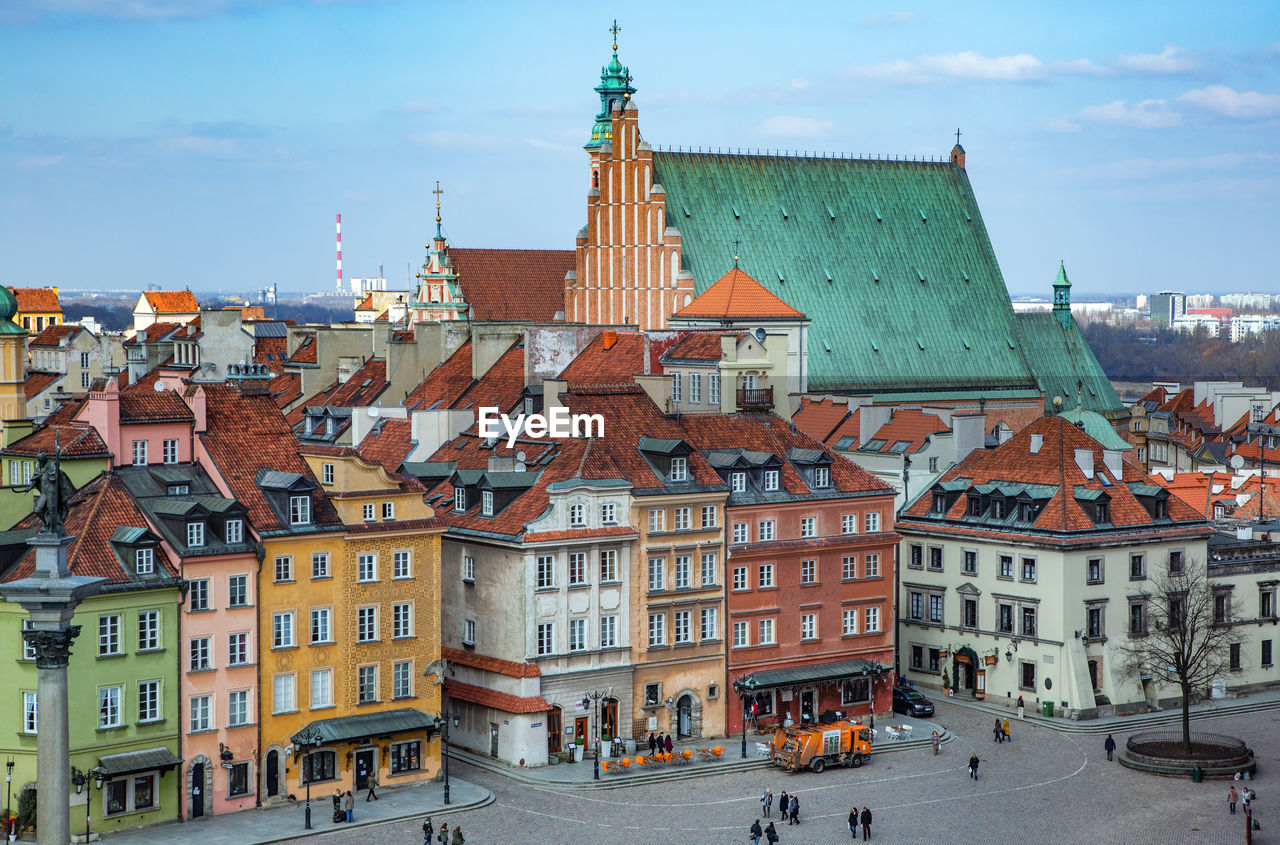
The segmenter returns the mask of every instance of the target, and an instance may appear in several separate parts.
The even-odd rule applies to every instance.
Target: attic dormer
[[[288,473],[263,468],[257,473],[256,482],[282,525],[290,527],[310,527],[313,523],[312,492],[320,486],[308,477],[298,473]]]
[[[693,451],[686,442],[680,439],[654,438],[645,435],[640,438],[637,447],[656,474],[661,478],[664,485],[690,483],[693,479],[690,469],[689,457]]]
[[[126,571],[135,577],[146,578],[165,574],[159,558],[163,553],[160,547],[160,537],[145,528],[130,526],[117,526],[108,542]]]
[[[826,490],[832,486],[831,473],[832,456],[824,450],[818,449],[803,449],[796,447],[790,447],[787,452],[787,457],[796,468],[809,487],[814,490]]]

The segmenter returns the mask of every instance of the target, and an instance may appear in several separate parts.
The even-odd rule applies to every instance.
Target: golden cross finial
[[[441,222],[441,218],[440,214],[441,204],[440,197],[443,193],[443,191],[440,187],[440,183],[437,179],[435,189],[432,193],[436,195],[436,208],[437,212],[436,219],[437,224]]]
[[[613,41],[613,49],[615,52],[618,48],[617,43],[617,36],[621,29],[618,25],[616,19],[614,19],[613,23],[609,30],[611,32]]]

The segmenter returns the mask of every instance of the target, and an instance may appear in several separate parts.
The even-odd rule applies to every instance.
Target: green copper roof
[[[1064,264],[1060,263],[1060,267],[1054,282],[1052,283],[1054,287],[1070,287],[1071,283],[1067,277]]]
[[[1073,408],[1058,415],[1065,420],[1079,427],[1089,436],[1103,445],[1105,449],[1118,450],[1128,450],[1133,446],[1117,433],[1110,421],[1097,412],[1081,408]]]
[[[1018,313],[1016,322],[1023,352],[1039,387],[1045,393],[1045,411],[1052,412],[1058,408],[1071,408],[1081,404],[1084,409],[1106,415],[1116,416],[1123,413],[1123,404],[1073,320],[1065,328],[1053,312]],[[1062,406],[1053,406],[1054,396],[1062,397]]]
[[[4,286],[0,285],[0,334],[26,334],[28,333],[13,321],[13,317],[17,314],[18,305],[15,297],[11,290]]]
[[[607,141],[611,141],[611,110],[615,102],[625,105],[626,100],[637,90],[630,84],[631,76],[628,68],[623,66],[618,59],[617,46],[615,42],[611,61],[601,69],[601,83],[594,89],[601,97],[601,111],[595,118],[590,141],[585,145],[586,149],[597,148]]]
[[[742,269],[779,297],[812,318],[809,340],[810,390],[871,391],[886,397],[896,392],[942,388],[980,393],[1034,388],[1035,382],[1022,355],[1008,295],[965,171],[950,163],[786,156],[654,152],[655,179],[666,191],[667,222],[683,234],[683,265],[693,273],[699,294],[725,273],[737,253]]]

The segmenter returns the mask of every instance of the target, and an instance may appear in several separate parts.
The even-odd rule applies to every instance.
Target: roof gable
[[[199,306],[191,290],[178,290],[176,291],[147,291],[142,294],[155,313],[181,314],[186,313],[198,313]]]
[[[672,315],[673,320],[713,319],[726,321],[737,320],[804,320],[805,316],[768,290],[748,274],[735,267],[710,286],[687,305]]]

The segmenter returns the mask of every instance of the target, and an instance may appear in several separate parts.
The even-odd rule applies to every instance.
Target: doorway
[[[563,729],[562,718],[562,710],[558,705],[548,710],[547,727],[548,754],[556,754],[562,750],[562,733]]]
[[[1099,669],[1097,660],[1088,660],[1088,668],[1090,679],[1092,689],[1096,692],[1100,690],[1099,679]]]
[[[495,723],[490,723],[490,756],[495,758],[498,756],[499,738],[499,726]]]
[[[811,690],[806,690],[801,693],[801,724],[814,722],[815,706],[815,692]]]
[[[575,718],[575,731],[574,729],[575,744],[580,744],[586,747],[589,734],[589,716],[581,716]]]
[[[692,735],[692,698],[687,694],[682,696],[677,703],[677,737],[687,737]]]
[[[601,720],[600,731],[602,736],[606,735],[613,739],[618,737],[618,728],[617,726],[619,701],[613,698],[604,700],[601,710]]]
[[[274,749],[268,752],[265,769],[265,780],[266,794],[268,798],[279,796],[279,751]]]
[[[376,772],[376,749],[369,748],[357,751],[355,757],[355,788],[357,792],[367,788],[369,777]]]
[[[190,772],[191,784],[191,819],[199,818],[204,815],[204,792],[203,788],[205,777],[205,768],[203,763],[196,763],[191,766]]]

